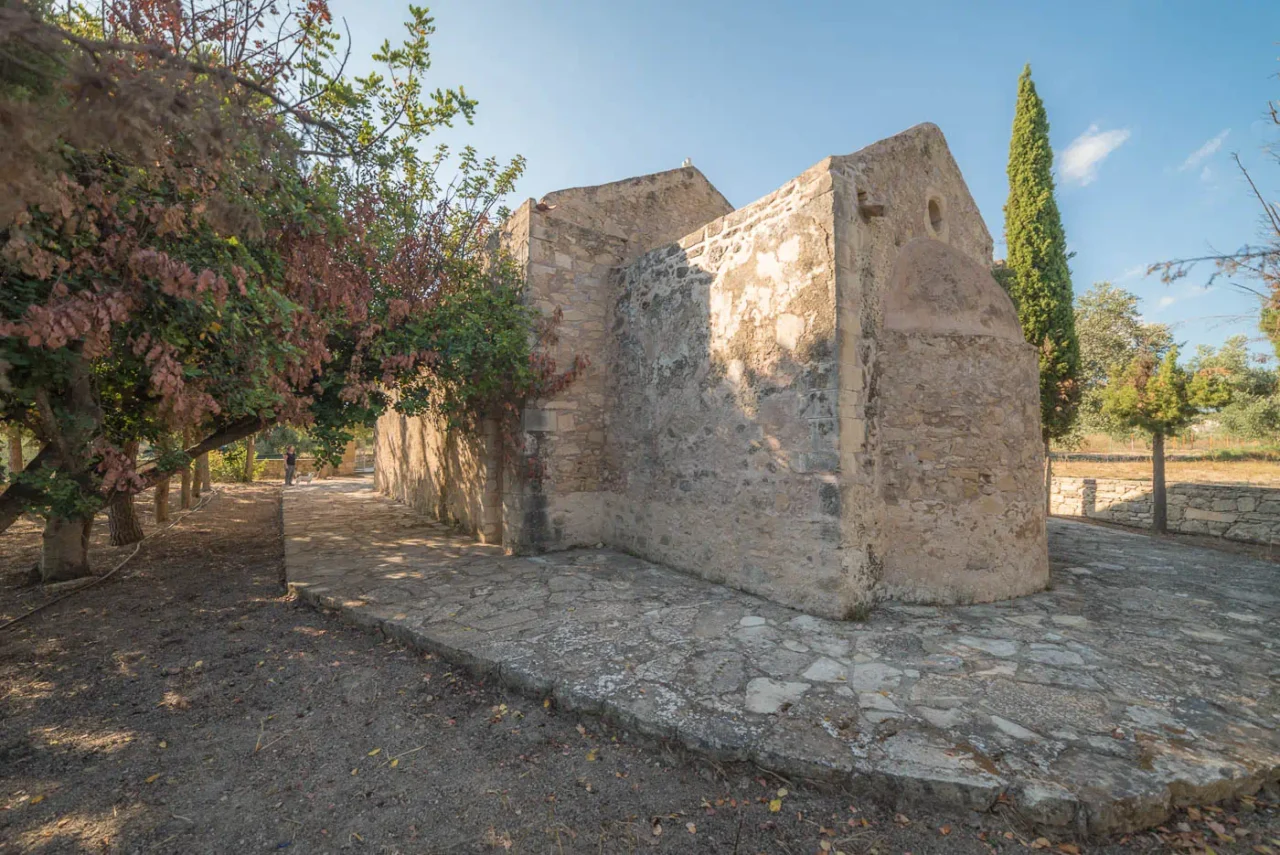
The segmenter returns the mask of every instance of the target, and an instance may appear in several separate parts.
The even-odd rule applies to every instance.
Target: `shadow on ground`
[[[825,840],[835,852],[963,853],[1022,850],[1036,837],[1005,804],[988,813],[911,811],[898,818],[870,798],[779,779],[747,764],[714,764],[559,709],[474,679],[449,664],[356,630],[283,595],[278,487],[227,487],[210,506],[146,548],[118,581],[84,592],[0,636],[0,852],[632,852],[820,852]],[[1209,841],[1218,852],[1249,852],[1280,834],[1280,818],[1264,796],[1227,805],[1227,813],[1180,814],[1165,831],[1084,847],[1089,852],[1165,851],[1172,843]],[[35,597],[8,586],[0,590],[0,615],[12,616]],[[1213,824],[1236,840],[1222,843]],[[1050,833],[1055,848],[1071,838]]]

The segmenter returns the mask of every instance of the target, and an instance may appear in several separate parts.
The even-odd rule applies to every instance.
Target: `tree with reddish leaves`
[[[499,411],[511,420],[522,398],[544,394],[571,380],[579,365],[560,371],[537,347],[552,328],[525,307],[514,265],[494,252],[497,204],[523,169],[462,151],[448,186],[439,177],[453,162],[442,147],[424,159],[421,147],[434,129],[471,118],[476,104],[461,90],[424,90],[432,23],[425,10],[411,6],[404,45],[385,44],[374,57],[387,71],[355,80],[345,77],[328,8],[322,0],[282,5],[256,0],[120,0],[95,17],[0,1],[0,395],[0,420],[25,426],[42,449],[0,496],[0,531],[27,510],[46,517],[42,575],[46,582],[88,574],[87,537],[95,513],[116,494],[138,492],[187,467],[193,458],[280,421],[307,426],[321,444],[320,456],[335,460],[354,426],[369,424],[393,401],[408,413],[432,408],[464,424]],[[150,459],[134,463],[135,443],[152,448]],[[185,449],[164,442],[175,435],[193,437]]]

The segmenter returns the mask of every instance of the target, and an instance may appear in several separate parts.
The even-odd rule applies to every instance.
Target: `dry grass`
[[[1170,483],[1233,483],[1263,486],[1280,486],[1280,462],[1261,460],[1196,460],[1190,461],[1166,460],[1166,481]],[[1078,460],[1072,461],[1054,460],[1053,471],[1056,476],[1150,480],[1152,462],[1140,460],[1103,461],[1091,460]]]

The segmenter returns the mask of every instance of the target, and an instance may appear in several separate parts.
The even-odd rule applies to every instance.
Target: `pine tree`
[[[1065,235],[1055,198],[1052,171],[1053,154],[1049,139],[1049,126],[1044,105],[1037,93],[1027,64],[1020,77],[1008,166],[1010,193],[1004,210],[1007,255],[1004,281],[1015,304],[1026,340],[1039,351],[1042,431],[1046,454],[1046,503],[1050,488],[1049,440],[1066,435],[1073,426],[1079,402],[1079,347],[1074,327],[1073,298]]]

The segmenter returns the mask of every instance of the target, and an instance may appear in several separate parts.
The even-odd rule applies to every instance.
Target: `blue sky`
[[[1140,274],[1147,262],[1234,248],[1258,236],[1260,212],[1229,156],[1237,151],[1269,199],[1280,197],[1280,168],[1262,148],[1280,136],[1266,113],[1268,99],[1280,99],[1280,1],[1202,2],[862,2],[749,0],[443,0],[430,6],[437,26],[430,86],[463,86],[479,103],[475,125],[442,134],[439,139],[503,158],[522,153],[529,162],[516,199],[676,167],[688,156],[736,207],[761,197],[828,154],[844,154],[925,120],[941,126],[1002,254],[1007,152],[1018,74],[1028,61],[1049,115],[1062,210],[1077,294],[1105,278],[1139,294],[1147,319],[1175,324],[1176,336],[1189,344],[1217,344],[1234,332],[1254,335],[1254,303],[1226,285],[1203,290],[1204,275],[1170,287]],[[398,39],[408,6],[392,0],[332,0],[332,8],[352,29],[355,57],[367,56],[383,38]]]

